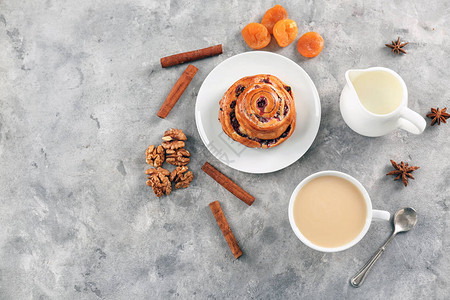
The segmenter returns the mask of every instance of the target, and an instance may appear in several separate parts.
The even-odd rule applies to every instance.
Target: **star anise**
[[[441,122],[446,123],[446,119],[450,117],[450,114],[446,112],[447,107],[444,108],[440,110],[439,108],[431,108],[431,113],[429,113],[426,115],[428,118],[432,118],[431,125],[432,127],[436,122],[439,126]]]
[[[391,171],[385,175],[397,175],[397,177],[393,180],[397,180],[401,178],[404,185],[406,187],[408,183],[408,178],[414,179],[414,178],[411,173],[420,168],[417,166],[409,166],[407,162],[406,165],[402,160],[400,164],[399,164],[395,162],[391,159],[390,161],[395,170]]]
[[[398,37],[397,41],[392,41],[392,43],[390,44],[386,44],[384,45],[392,49],[391,52],[395,52],[396,54],[400,54],[401,51],[403,54],[407,54],[407,53],[403,48],[404,46],[408,44],[408,42],[402,43],[400,41],[400,37]]]

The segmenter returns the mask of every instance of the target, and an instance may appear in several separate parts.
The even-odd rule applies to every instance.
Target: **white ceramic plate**
[[[223,163],[237,170],[250,173],[268,173],[282,169],[290,165],[302,157],[312,144],[317,134],[320,125],[321,109],[319,96],[316,88],[310,77],[298,64],[283,56],[274,53],[261,51],[255,51],[239,54],[227,59],[213,69],[204,81],[198,93],[195,110],[195,117],[197,128],[203,142],[211,153]],[[219,102],[229,87],[240,78],[258,74],[270,74],[276,76],[292,88],[297,114],[297,121],[295,130],[289,139],[274,148],[262,149],[249,148],[233,140],[223,132],[221,124],[218,120]]]

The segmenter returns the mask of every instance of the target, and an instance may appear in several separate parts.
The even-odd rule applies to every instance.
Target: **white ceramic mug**
[[[355,245],[362,239],[367,232],[371,224],[372,219],[376,219],[390,221],[390,213],[386,211],[372,209],[372,203],[368,193],[361,183],[348,174],[337,171],[320,171],[309,176],[300,182],[293,192],[290,199],[288,211],[290,225],[295,234],[304,244],[313,249],[324,252],[336,252],[345,250]],[[336,176],[347,180],[357,187],[362,194],[366,205],[366,219],[364,227],[356,238],[342,246],[330,248],[318,246],[307,239],[301,232],[295,223],[293,211],[293,208],[296,197],[299,192],[304,185],[314,179],[323,176]]]
[[[364,136],[375,137],[385,135],[399,128],[403,129],[414,134],[419,134],[424,131],[426,124],[425,119],[420,115],[407,107],[408,101],[408,93],[406,85],[402,78],[395,71],[382,67],[373,67],[373,68],[353,70],[348,70],[345,74],[346,84],[341,94],[340,101],[340,110],[343,118],[347,125],[354,131]],[[381,72],[389,72],[402,87],[402,102],[396,109],[389,113],[385,114],[375,114],[366,109],[361,103],[354,87],[352,81],[362,74],[370,72]]]

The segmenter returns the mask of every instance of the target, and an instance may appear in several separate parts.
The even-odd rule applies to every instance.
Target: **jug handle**
[[[412,110],[407,107],[405,107],[400,111],[400,116],[398,122],[398,127],[414,134],[419,134],[423,132],[426,126],[426,122],[424,118],[416,112]]]

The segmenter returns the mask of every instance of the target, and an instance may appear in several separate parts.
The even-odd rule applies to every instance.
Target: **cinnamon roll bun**
[[[234,83],[226,92],[220,101],[219,120],[225,133],[234,140],[248,147],[257,148],[267,148],[276,146],[282,143],[290,137],[295,130],[296,116],[295,105],[291,88],[273,75],[262,74],[258,75],[245,77]]]

